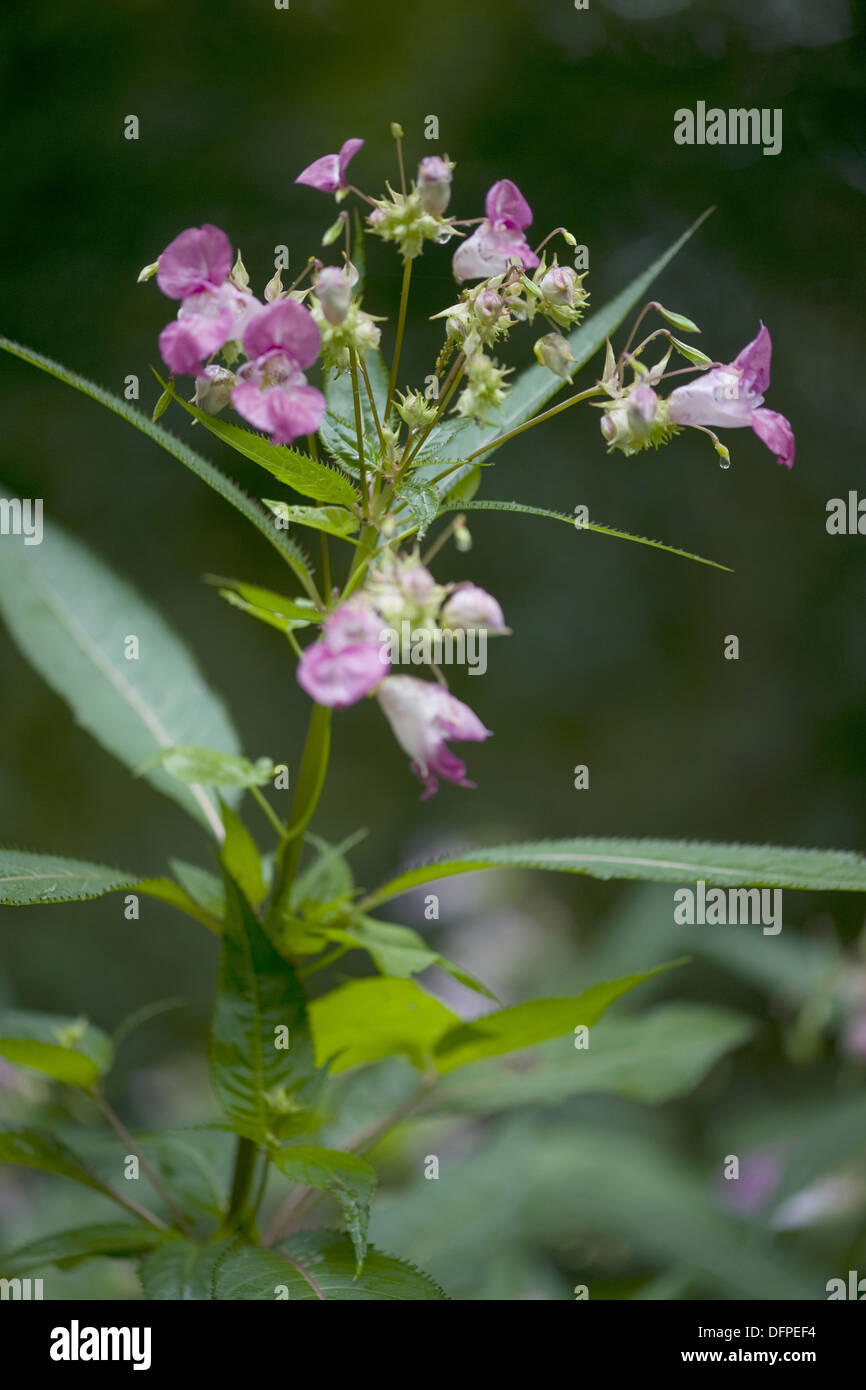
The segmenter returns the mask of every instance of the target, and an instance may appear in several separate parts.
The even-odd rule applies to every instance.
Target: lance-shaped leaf
[[[356,1273],[360,1274],[363,1267],[367,1246],[367,1232],[370,1216],[370,1201],[377,1182],[375,1169],[368,1161],[354,1154],[328,1148],[299,1146],[278,1150],[270,1154],[271,1160],[291,1182],[312,1188],[332,1192],[340,1206],[356,1255]]]
[[[331,933],[331,938],[366,950],[382,974],[393,977],[406,978],[422,972],[432,966],[438,967],[469,988],[491,999],[496,999],[488,988],[467,971],[449,960],[433,949],[419,933],[410,928],[361,915],[353,920],[343,931]]]
[[[97,558],[55,526],[45,524],[43,543],[37,547],[24,546],[21,537],[9,537],[0,549],[0,609],[19,648],[51,686],[70,706],[78,722],[130,769],[136,770],[157,752],[198,739],[233,752],[238,748],[237,736],[222,702],[209,688],[190,653],[163,616]],[[147,780],[220,835],[220,820],[210,793],[199,785],[185,786],[156,765],[146,774]]]
[[[42,1013],[8,1010],[0,1014],[0,1056],[15,1064],[28,1067],[59,1082],[89,1089],[109,1070],[113,1062],[114,1050],[110,1039],[106,1034],[83,1019]]]
[[[264,436],[204,412],[171,390],[172,398],[209,431],[243,455],[263,468],[285,485],[315,501],[353,505],[357,502],[357,494],[349,479],[335,469],[289,446],[271,444]]]
[[[59,856],[6,848],[0,850],[0,904],[13,906],[86,900],[135,886],[139,876],[113,868]]]
[[[52,1265],[65,1270],[92,1258],[128,1258],[150,1252],[172,1237],[150,1226],[118,1222],[95,1224],[59,1232],[30,1242],[2,1256],[3,1275],[17,1275]]]
[[[290,1301],[420,1301],[443,1300],[447,1296],[432,1279],[410,1263],[370,1248],[362,1274],[357,1276],[351,1244],[345,1237],[328,1231],[298,1233],[274,1251],[238,1242],[218,1263],[214,1279],[214,1298],[226,1301],[271,1301],[283,1299]]]
[[[58,363],[0,335],[0,348],[54,377],[109,409],[162,447],[245,516],[280,554],[302,583],[311,598],[316,599],[315,582],[301,550],[289,536],[275,528],[261,508],[247,496],[239,486],[220,472],[215,466],[158,424],[134,408],[126,401]]]
[[[160,752],[151,759],[149,765],[158,763],[181,782],[228,788],[247,788],[264,785],[271,780],[275,771],[274,764],[266,755],[253,761],[242,756],[196,745],[180,745]]]
[[[0,1162],[41,1171],[71,1180],[98,1192],[133,1211],[138,1211],[136,1204],[95,1177],[73,1151],[60,1141],[32,1130],[15,1130],[5,1129],[0,1131]]]
[[[221,934],[221,918],[206,912],[181,884],[166,876],[160,876],[155,878],[141,880],[136,886],[136,891],[172,906],[205,926],[217,935]]]
[[[307,1021],[305,996],[294,969],[275,952],[234,880],[226,874],[226,918],[210,1049],[213,1084],[228,1118],[237,1132],[257,1141],[268,1141],[274,1138],[275,1113],[292,1106],[300,1108],[299,1094],[315,1074]]]
[[[824,891],[866,891],[866,858],[846,851],[648,839],[579,838],[570,840],[545,841],[469,851],[465,854],[405,871],[362,900],[365,911],[424,883],[477,869],[520,868],[584,874],[601,879],[644,880],[687,884],[691,880],[718,886],[759,886]]]
[[[754,1023],[741,1015],[711,1006],[676,1001],[635,1017],[606,1018],[593,1029],[587,1048],[575,1048],[571,1038],[564,1037],[537,1047],[518,1069],[504,1059],[481,1060],[470,1064],[432,1090],[423,1107],[423,1112],[452,1112],[489,1113],[531,1104],[557,1104],[573,1096],[592,1093],[611,1094],[655,1105],[689,1093],[720,1058],[749,1039],[755,1029]]]
[[[266,891],[262,859],[255,841],[240,818],[223,801],[222,809],[225,838],[222,848],[221,858],[224,869],[234,880],[249,903],[256,905],[264,898]]]
[[[605,306],[593,314],[569,336],[568,342],[574,360],[572,370],[575,374],[595,356],[632,308],[640,302],[652,282],[679,252],[709,214],[709,209],[661,255]],[[537,414],[563,388],[563,381],[547,368],[535,363],[523,371],[516,380],[495,420],[495,437],[499,439]],[[441,426],[431,433],[428,445],[441,459],[465,459],[476,450],[488,446],[493,431],[475,425],[450,438],[437,434]],[[460,483],[467,470],[461,468],[442,484],[444,491],[449,492]],[[420,471],[422,476],[435,476],[436,469],[427,465]]]
[[[531,1001],[486,1015],[474,1023],[463,1023],[440,1036],[435,1045],[433,1061],[440,1071],[447,1072],[483,1058],[498,1056],[574,1032],[577,1027],[591,1027],[618,998],[645,981],[681,962],[673,962],[652,969],[595,985],[574,998],[553,998]]]
[[[598,523],[578,520],[575,516],[522,503],[507,501],[465,499],[456,502],[452,501],[445,503],[440,509],[440,513],[477,511],[512,512],[548,518],[564,522],[578,532],[589,531],[630,541],[664,551],[730,573],[729,567],[680,548]]]

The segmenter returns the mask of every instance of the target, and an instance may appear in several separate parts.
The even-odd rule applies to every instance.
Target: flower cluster
[[[343,201],[361,199],[365,234],[395,246],[404,262],[394,361],[388,373],[378,357],[382,320],[362,306],[361,249],[350,237],[351,219],[344,209],[322,238],[324,248],[346,235],[339,264],[327,264],[313,255],[295,282],[284,290],[278,269],[258,299],[250,290],[249,274],[223,231],[209,224],[178,235],[140,278],[155,274],[162,293],[180,302],[176,318],[160,334],[160,350],[173,375],[193,376],[195,406],[213,415],[228,406],[278,445],[309,437],[308,471],[335,464],[342,471],[343,507],[291,507],[291,519],[324,531],[321,595],[311,576],[307,601],[319,609],[320,636],[301,651],[291,631],[301,686],[318,704],[342,710],[371,695],[377,699],[429,797],[443,778],[468,787],[465,765],[447,748],[447,739],[478,741],[490,734],[472,710],[451,695],[430,656],[431,681],[393,673],[387,631],[407,622],[414,633],[440,636],[460,630],[506,632],[502,609],[491,595],[471,584],[438,584],[417,551],[401,554],[400,545],[429,526],[445,496],[424,460],[437,458],[437,434],[446,410],[458,418],[448,440],[467,422],[496,427],[514,371],[495,356],[517,325],[532,325],[534,357],[559,381],[570,381],[577,367],[571,334],[580,323],[589,301],[583,278],[550,244],[555,235],[574,248],[572,233],[559,226],[533,247],[527,237],[534,213],[516,183],[504,177],[488,188],[483,216],[465,219],[450,214],[455,164],[445,155],[427,155],[406,181],[400,127],[395,125],[400,180],[377,198],[349,183],[348,166],[365,142],[357,137],[312,162],[295,181]],[[607,450],[629,456],[665,444],[685,427],[707,433],[726,467],[730,456],[715,429],[750,427],[786,467],[794,463],[794,434],[787,419],[763,404],[770,378],[771,340],[766,327],[729,363],[717,362],[661,327],[630,348],[644,315],[652,308],[681,333],[700,332],[692,321],[654,302],[643,307],[619,357],[609,343],[602,374],[594,385],[557,406],[556,411],[594,397]],[[457,238],[451,264],[458,297],[432,318],[444,322],[444,342],[425,386],[396,391],[412,266],[428,244],[443,245]],[[343,595],[331,585],[327,533],[346,539],[362,531]],[[305,375],[318,361],[326,379],[347,377],[351,392],[326,422],[326,397]],[[462,550],[472,542],[462,517],[443,530],[431,553],[450,535]],[[664,339],[663,356],[651,366],[643,360],[651,343]],[[486,451],[482,446],[443,470],[442,478]],[[520,433],[545,416],[518,419]],[[669,370],[674,351],[689,365]],[[669,377],[680,378],[668,395],[662,387]]]

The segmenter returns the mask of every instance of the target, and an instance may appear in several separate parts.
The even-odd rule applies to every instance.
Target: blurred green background
[[[185,226],[215,221],[241,249],[259,293],[284,242],[298,272],[331,218],[328,199],[292,183],[300,168],[354,134],[367,139],[352,176],[373,192],[395,171],[389,121],[403,122],[408,162],[441,150],[457,161],[452,212],[477,217],[490,183],[509,176],[530,200],[539,237],[562,222],[589,248],[592,303],[599,308],[711,203],[718,209],[652,291],[702,325],[706,350],[728,361],[765,321],[775,341],[770,406],[792,418],[799,452],[790,475],[747,430],[728,437],[734,465],[723,472],[707,439],[688,432],[658,454],[606,457],[594,411],[572,412],[503,450],[481,493],[570,511],[585,502],[593,518],[730,564],[733,574],[528,517],[475,516],[472,552],[439,556],[438,578],[472,577],[499,597],[515,636],[493,645],[487,679],[454,681],[496,736],[469,754],[477,792],[446,790],[425,806],[380,713],[370,704],[337,718],[334,764],[316,828],[336,840],[363,824],[376,829],[353,856],[360,882],[370,884],[404,858],[450,842],[619,833],[861,848],[866,837],[863,778],[866,749],[863,538],[826,535],[826,501],[860,485],[865,159],[863,37],[858,9],[844,0],[592,0],[585,12],[562,0],[359,6],[294,0],[285,12],[262,0],[37,7],[10,0],[0,19],[1,330],[119,392],[128,373],[140,376],[145,410],[168,302],[134,277]],[[619,1201],[566,1201],[589,1178],[578,1163],[581,1133],[634,1161],[618,1178],[640,1209],[640,1173],[664,1163],[670,1202],[691,1182],[710,1211],[719,1162],[777,1102],[794,1137],[831,1124],[818,1107],[837,1103],[852,1150],[814,1159],[809,1182],[863,1154],[862,1065],[843,1046],[861,901],[787,894],[785,944],[751,935],[739,947],[670,935],[670,891],[533,878],[451,890],[440,939],[512,1000],[582,982],[608,962],[628,970],[690,948],[697,961],[655,992],[733,1008],[756,1022],[752,1041],[689,1097],[660,1107],[589,1097],[531,1118],[448,1123],[441,1137],[478,1166],[482,1194],[501,1164],[503,1203],[482,1202],[490,1229],[428,1258],[422,1228],[449,1230],[432,1195],[401,1187],[415,1159],[392,1152],[394,1200],[381,1242],[429,1263],[461,1298],[570,1298],[573,1283],[590,1282],[594,1296],[689,1296],[677,1281],[691,1257],[618,1228]],[[215,571],[284,589],[280,561],[230,508],[124,422],[11,358],[0,363],[0,478],[90,545],[168,613],[234,714],[246,751],[296,763],[309,709],[282,638],[228,609],[201,577]],[[114,899],[3,914],[0,998],[23,1007],[87,1014],[108,1029],[145,1002],[181,993],[187,1003],[129,1039],[115,1080],[116,1099],[132,1123],[208,1114],[202,1049],[216,960],[215,942],[155,902],[132,924]],[[161,873],[168,853],[207,864],[208,844],[175,805],[131,777],[72,723],[65,707],[3,640],[2,841]],[[709,105],[783,108],[784,151],[674,146],[673,111],[701,100]],[[422,320],[454,299],[449,249],[431,249],[416,266],[413,327],[400,376],[418,382],[438,349],[440,329]],[[837,1218],[790,1239],[822,1298],[824,1281],[865,1257],[862,1194]],[[46,1190],[9,1175],[0,1207],[23,1236],[51,1220]],[[396,256],[378,243],[369,248],[369,311],[393,315],[400,281]],[[262,488],[256,469],[202,438],[193,441],[252,491]],[[539,1151],[538,1125],[550,1125],[550,1170],[525,1180],[520,1164]],[[821,957],[799,956],[780,998],[774,980],[789,942]],[[761,1297],[760,1255],[745,1252],[747,1297]],[[717,1272],[696,1287],[708,1297],[737,1295]],[[643,1196],[665,1234],[660,1188]],[[575,764],[590,765],[590,790],[573,790]],[[740,661],[722,659],[728,633],[740,636]],[[439,116],[440,143],[423,140],[427,115]],[[139,116],[140,140],[122,138],[126,115]],[[106,1296],[98,1274],[74,1287]],[[169,428],[189,438],[189,422],[171,412]],[[458,1185],[471,1211],[471,1172]],[[820,1012],[829,970],[833,1003]]]

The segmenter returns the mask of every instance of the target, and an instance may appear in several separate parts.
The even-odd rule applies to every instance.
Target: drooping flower
[[[339,606],[325,621],[322,638],[305,649],[298,666],[297,678],[303,689],[319,704],[343,709],[356,703],[380,684],[387,675],[390,665],[387,654],[380,640],[382,623],[372,606],[359,596]]]
[[[764,393],[769,386],[772,345],[769,332],[762,323],[759,332],[731,363],[711,369],[688,384],[676,388],[668,399],[669,417],[671,424],[712,428],[734,428],[751,427],[762,442],[776,454],[777,463],[791,468],[795,455],[795,441],[791,424],[781,414],[763,407]]]
[[[381,685],[377,697],[398,742],[411,759],[411,771],[425,784],[421,800],[427,800],[437,792],[440,777],[466,788],[476,785],[466,778],[466,765],[447,747],[447,740],[483,741],[491,735],[473,711],[437,683],[406,676],[389,676]]]
[[[443,626],[452,629],[482,629],[497,632],[508,632],[501,606],[495,597],[471,582],[460,585],[449,598],[442,609],[440,617]]]
[[[419,197],[425,212],[438,216],[444,213],[450,201],[453,165],[446,159],[436,155],[423,158],[419,164],[416,181]]]
[[[452,265],[454,275],[459,284],[468,279],[487,278],[504,273],[512,261],[518,261],[526,270],[539,266],[539,260],[530,247],[523,233],[532,222],[532,212],[516,185],[506,178],[493,185],[488,192],[485,202],[485,218],[471,236],[459,246],[454,255]]]
[[[298,435],[315,433],[324,418],[326,403],[322,393],[307,383],[302,370],[315,362],[320,342],[319,330],[309,310],[294,299],[276,300],[259,311],[250,321],[243,336],[243,348],[250,360],[238,370],[238,384],[232,393],[232,402],[237,412],[257,428],[269,434],[274,443],[291,443]]]
[[[339,153],[322,156],[307,167],[295,178],[295,183],[310,186],[328,193],[335,193],[347,187],[345,175],[348,164],[364,143],[364,139],[352,138],[343,143]]]
[[[335,266],[325,266],[318,272],[313,287],[314,293],[322,307],[322,311],[329,324],[336,327],[344,322],[351,304],[353,289],[359,278],[358,272],[354,267],[342,268]]]

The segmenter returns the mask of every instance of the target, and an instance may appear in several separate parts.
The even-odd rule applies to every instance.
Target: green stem
[[[286,826],[282,823],[258,786],[251,786],[250,790],[254,798],[273,827],[282,841],[286,834]]]
[[[590,398],[595,395],[605,394],[603,388],[596,386],[576,395],[535,417],[503,435],[497,437],[468,456],[462,463],[469,463],[481,455],[515,437],[536,425],[557,415],[573,405]]]
[[[258,1145],[253,1140],[240,1136],[237,1142],[229,1206],[225,1224],[228,1229],[245,1228],[252,1216],[250,1201],[250,1193],[254,1177],[258,1153]]]
[[[195,1240],[195,1236],[182,1211],[161,1179],[152,1167],[120,1119],[112,1109],[101,1090],[94,1088],[90,1093],[92,1099],[108,1123],[129,1151],[138,1159],[140,1167],[174,1216],[178,1226],[190,1240]]]
[[[352,347],[350,354],[351,375],[353,392],[357,447],[361,490],[363,515],[369,516],[370,499],[368,494],[366,468],[364,453],[363,420],[358,378],[357,357],[356,351]]]
[[[402,349],[406,318],[413,261],[407,258],[404,263],[395,347],[389,378],[388,391],[383,422],[387,425],[392,407]]]
[[[314,703],[306,738],[291,815],[278,853],[276,885],[268,922],[277,927],[288,906],[291,890],[302,852],[305,831],[316,809],[326,777],[330,748],[330,731],[331,709]]]

